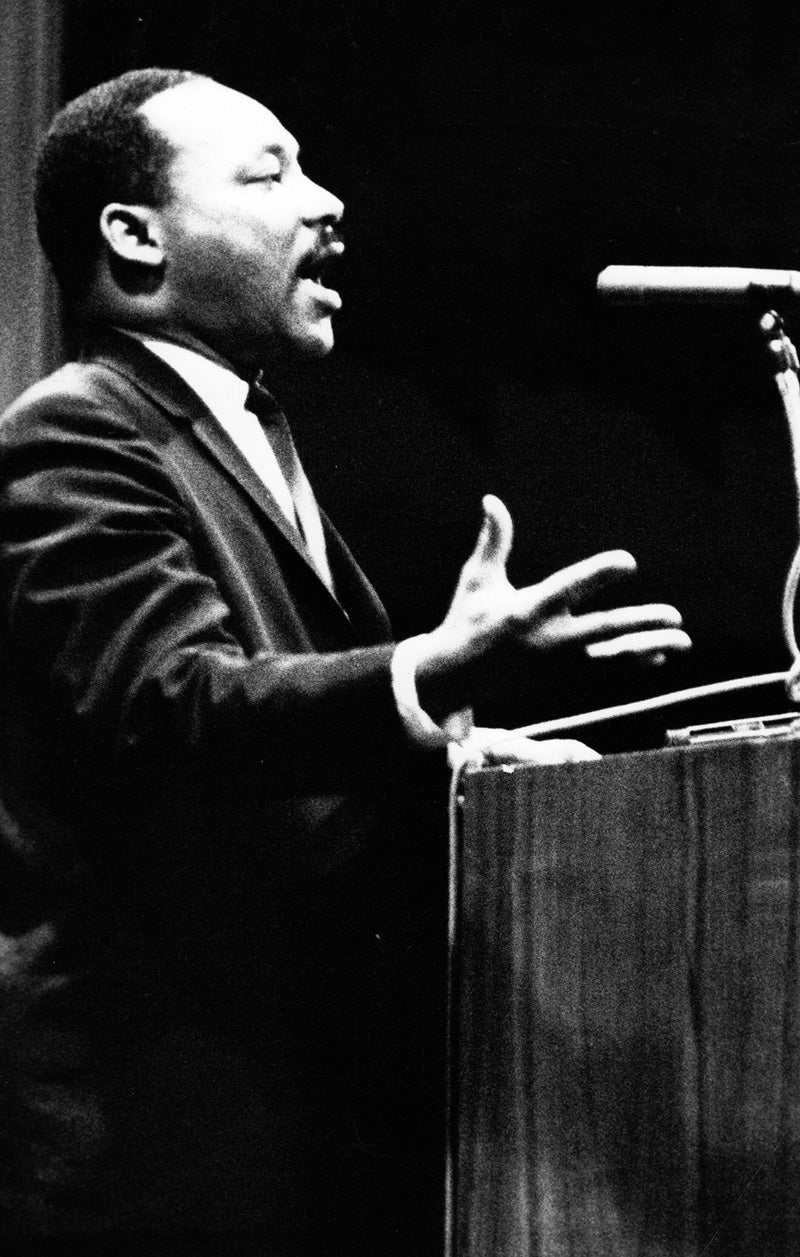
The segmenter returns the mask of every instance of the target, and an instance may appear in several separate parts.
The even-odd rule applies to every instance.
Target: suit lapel
[[[303,561],[314,569],[301,535],[287,519],[285,514],[254,469],[228,434],[198,399],[201,412],[191,416],[191,426],[194,436],[237,484],[240,489],[247,494],[258,508],[281,533]]]
[[[175,371],[133,336],[110,333],[89,347],[85,357],[100,362],[120,374],[155,405],[182,425],[190,427],[195,439],[248,497],[271,527],[281,534],[331,607],[348,620],[357,618],[370,637],[384,642],[390,635],[388,620],[378,596],[359,568],[349,550],[329,520],[321,512],[333,577],[339,598],[330,590],[317,572],[301,536],[286,518],[285,514],[254,469],[203,402]]]
[[[392,639],[391,625],[385,608],[373,586],[367,578],[339,533],[322,510],[321,512],[329,562],[335,585],[342,604],[346,608],[360,641],[370,644],[385,643]]]

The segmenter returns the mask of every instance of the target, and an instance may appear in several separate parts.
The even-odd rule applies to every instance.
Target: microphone
[[[800,271],[726,267],[639,266],[610,265],[600,273],[597,280],[597,291],[601,297],[616,305],[692,304],[720,305],[760,303],[769,307],[775,301],[800,298]]]

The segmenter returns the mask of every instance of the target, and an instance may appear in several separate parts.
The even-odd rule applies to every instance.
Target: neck
[[[130,329],[147,336],[184,347],[234,372],[244,378],[251,378],[256,373],[252,370],[248,372],[242,365],[222,355],[201,339],[183,330],[150,325],[146,327],[138,326]]]
[[[100,329],[111,326],[143,336],[161,340],[185,347],[249,380],[253,378],[263,362],[251,362],[238,352],[230,354],[219,349],[175,319],[167,298],[159,301],[152,298],[145,302],[130,299],[102,274],[91,288],[81,311],[86,324]]]
[[[103,319],[99,326],[104,327],[111,326],[122,332],[127,332],[143,339],[149,338],[185,348],[217,364],[250,383],[259,372],[260,368],[248,368],[243,362],[234,360],[220,353],[204,340],[188,332],[148,320],[142,321],[120,317],[110,320]]]

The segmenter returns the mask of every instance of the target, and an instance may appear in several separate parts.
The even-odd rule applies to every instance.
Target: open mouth
[[[324,288],[324,280],[333,260],[330,256],[322,257],[312,254],[302,261],[298,267],[296,273],[299,280],[305,279]]]
[[[312,251],[299,263],[295,273],[297,283],[302,286],[308,285],[306,293],[314,298],[315,303],[329,312],[341,310],[342,302],[339,293],[329,285],[327,278],[330,267],[336,260],[341,250],[335,252],[325,251],[326,252]]]
[[[329,291],[334,295],[332,290],[326,288],[330,268],[341,256],[344,251],[344,243],[333,228],[328,225],[322,236],[300,261],[296,269],[296,277],[299,281],[306,280],[322,290]]]

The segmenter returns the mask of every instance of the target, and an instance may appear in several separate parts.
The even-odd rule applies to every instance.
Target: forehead
[[[154,96],[141,107],[141,111],[152,125],[167,138],[175,151],[177,163],[196,160],[234,165],[253,160],[266,149],[281,148],[293,154],[297,152],[297,143],[272,112],[250,97],[210,80],[198,80],[184,83]]]

